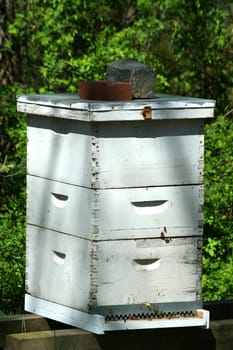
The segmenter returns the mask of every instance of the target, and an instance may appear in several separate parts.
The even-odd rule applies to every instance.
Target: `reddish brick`
[[[103,80],[98,81],[81,81],[79,84],[79,93],[80,99],[99,100],[106,100],[119,101],[132,100],[132,83],[128,82],[114,82]]]

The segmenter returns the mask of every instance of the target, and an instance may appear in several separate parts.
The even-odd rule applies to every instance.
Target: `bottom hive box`
[[[173,238],[169,241],[165,241],[161,239],[149,239],[106,241],[100,242],[96,248],[96,284],[95,293],[92,293],[94,305],[129,305],[134,304],[157,303],[193,301],[199,300],[201,296],[201,264],[200,237],[186,237],[184,238]]]
[[[26,282],[27,292],[33,296],[82,311],[87,312],[94,308],[109,305],[131,305],[153,303],[188,302],[201,300],[201,237],[191,237],[173,238],[169,240],[158,239],[137,239],[93,242],[88,240],[31,225],[27,226],[27,277]]]
[[[67,235],[38,227],[39,226],[27,225],[26,253],[26,289],[31,295],[60,304],[86,311],[89,303],[90,278],[89,273],[89,269],[90,259],[89,255],[90,249],[90,241],[82,239],[77,239],[75,236]]]

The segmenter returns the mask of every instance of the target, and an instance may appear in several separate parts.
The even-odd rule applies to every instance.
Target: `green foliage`
[[[233,128],[232,117],[218,116],[217,120],[213,123],[206,125],[206,134],[205,175],[206,200],[205,204],[206,216],[207,217],[206,222],[209,225],[219,229],[219,235],[222,239],[222,234],[224,231],[224,236],[228,237],[233,231],[233,154],[232,150]]]
[[[15,95],[17,89],[16,87],[1,89],[0,96],[1,101],[0,108],[1,133],[0,142],[0,201],[1,205],[0,216],[0,250],[1,254],[0,265],[0,310],[6,312],[18,312],[22,310],[24,287],[25,255],[25,200],[26,202],[25,189],[26,129],[26,120],[24,116],[16,112]]]
[[[233,127],[232,118],[229,114],[228,118],[224,116],[219,116],[215,122],[206,125],[205,136],[206,134],[205,171],[205,204],[204,208],[205,214],[205,225],[203,267],[203,295],[205,299],[216,300],[223,298],[228,299],[232,298],[233,294],[233,281],[232,277],[233,271],[233,151],[232,147],[233,133]]]
[[[77,91],[79,80],[98,79],[103,79],[106,68],[106,63],[118,58],[129,57],[135,57],[142,62],[150,65],[155,70],[157,81],[156,90],[208,98],[218,98],[218,109],[223,110],[229,103],[230,94],[225,91],[231,89],[233,72],[230,58],[232,50],[231,29],[231,23],[227,19],[227,12],[218,7],[214,0],[178,0],[116,1],[107,0],[95,1],[59,0],[50,1],[34,0],[28,2],[27,8],[23,12],[19,1],[14,20],[8,26],[12,38],[11,49],[12,54],[21,45],[25,47],[27,60],[30,64],[21,76],[26,84],[32,86],[39,92],[68,91]]]
[[[1,275],[0,282],[0,310],[9,313],[18,313],[23,309],[23,305],[25,266],[25,199],[25,193],[20,193],[13,198],[13,194],[1,209],[0,220],[0,249],[1,253],[0,266]]]

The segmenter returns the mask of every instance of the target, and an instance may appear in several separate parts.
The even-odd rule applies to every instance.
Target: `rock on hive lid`
[[[155,75],[152,69],[148,66],[144,64],[139,62],[135,59],[120,59],[115,61],[114,61],[107,64],[107,74],[106,78],[110,81],[127,81],[132,83],[133,87],[133,98],[153,98],[153,90],[155,83]]]

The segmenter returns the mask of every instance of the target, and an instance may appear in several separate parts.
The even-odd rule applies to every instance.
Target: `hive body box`
[[[204,118],[213,118],[214,101],[165,95],[158,95],[149,100],[137,100],[126,102],[82,101],[75,94],[19,95],[17,103],[18,111],[28,113],[27,212],[27,245],[26,310],[32,312],[99,333],[117,328],[120,323],[108,321],[112,317],[127,318],[133,313],[140,318],[151,313],[154,315],[159,306],[167,312],[190,312],[201,307],[201,250],[202,246],[203,204]],[[142,113],[146,109],[149,113],[151,120],[144,120]],[[135,321],[131,328],[140,328],[141,322]]]

